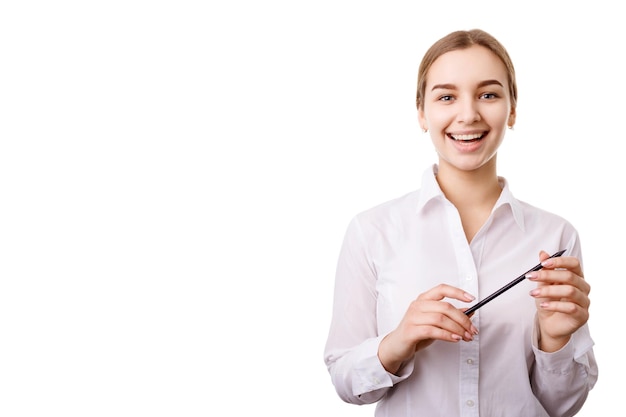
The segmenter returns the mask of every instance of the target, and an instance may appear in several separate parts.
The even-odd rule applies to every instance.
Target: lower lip
[[[463,141],[451,139],[454,145],[457,150],[463,153],[470,153],[475,151],[479,149],[482,145],[482,139],[473,141]]]

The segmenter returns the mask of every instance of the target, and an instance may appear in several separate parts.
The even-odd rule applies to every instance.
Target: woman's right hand
[[[378,353],[379,359],[387,371],[393,373],[397,372],[403,362],[412,357],[418,351],[430,345],[436,340],[441,340],[450,342],[471,341],[478,331],[471,321],[469,316],[464,314],[465,307],[461,310],[443,299],[454,299],[465,302],[471,302],[476,298],[461,289],[445,284],[441,284],[418,296],[409,306],[398,327],[384,337],[379,346]]]

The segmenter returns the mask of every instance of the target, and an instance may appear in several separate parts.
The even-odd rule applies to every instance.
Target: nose
[[[459,110],[458,121],[462,123],[469,124],[476,122],[481,120],[478,104],[474,99],[467,98],[460,103]]]

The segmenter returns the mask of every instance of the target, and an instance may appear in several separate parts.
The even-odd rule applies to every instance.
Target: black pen
[[[464,313],[468,315],[475,311],[479,308],[506,291],[524,280],[526,275],[531,272],[536,271],[543,269],[543,267],[540,262],[539,264],[532,268],[501,288],[468,309]],[[562,250],[557,252],[547,259],[558,257],[562,255],[566,250]]]

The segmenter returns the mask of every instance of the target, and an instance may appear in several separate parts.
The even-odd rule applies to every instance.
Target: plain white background
[[[417,66],[428,45],[451,30],[480,27],[492,33],[506,45],[517,67],[520,94],[517,123],[499,153],[500,174],[508,178],[515,196],[569,218],[582,237],[586,275],[592,286],[591,326],[600,368],[600,378],[580,416],[596,416],[621,406],[620,383],[625,371],[620,344],[624,284],[622,238],[626,233],[622,211],[624,89],[621,40],[626,34],[617,3],[607,1],[555,3],[368,1],[139,1],[79,2],[7,1],[0,6],[0,412],[4,416],[183,416],[240,415],[250,411],[281,415],[373,416],[373,408],[342,404],[331,385],[322,355],[330,313],[335,264],[345,227],[356,212],[418,188],[422,171],[436,160],[429,138],[419,131],[414,103]]]

